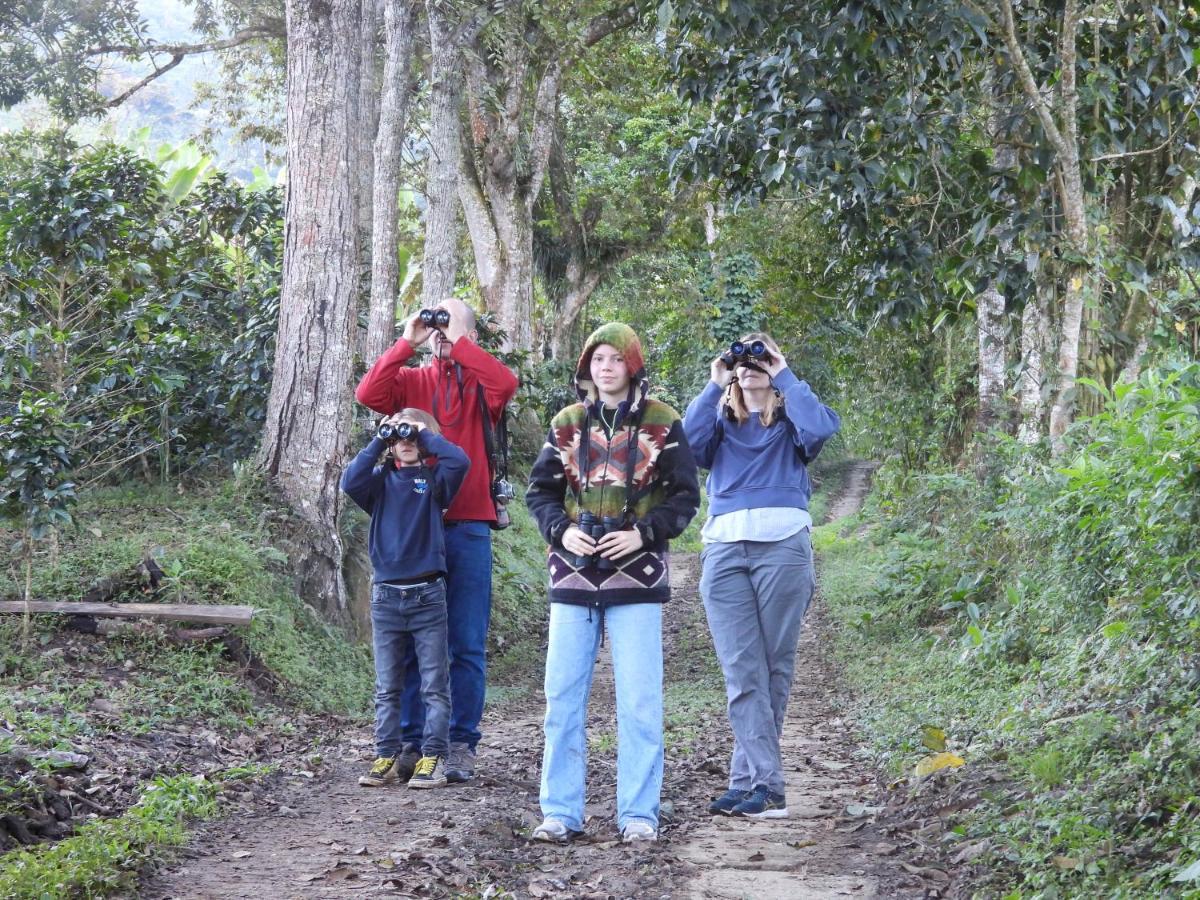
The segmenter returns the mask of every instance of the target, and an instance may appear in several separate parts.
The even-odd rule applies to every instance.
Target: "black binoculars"
[[[444,309],[422,309],[419,314],[419,318],[422,323],[427,326],[440,328],[448,325],[450,321],[450,313]]]
[[[403,422],[396,424],[381,424],[377,430],[377,437],[390,444],[402,441],[415,441],[419,430],[416,426],[408,422]]]
[[[577,525],[581,531],[597,541],[606,534],[622,530],[624,520],[620,517],[604,516],[598,519],[592,512],[582,509],[579,513]],[[573,563],[580,567],[592,565],[598,570],[611,571],[617,568],[613,561],[602,557],[597,553],[587,556],[576,556]]]
[[[763,340],[755,340],[749,342],[733,341],[726,352],[721,357],[726,366],[731,369],[739,363],[752,362],[764,362],[770,358],[771,352]]]

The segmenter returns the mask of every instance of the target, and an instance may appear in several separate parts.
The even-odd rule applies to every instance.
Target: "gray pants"
[[[729,787],[745,791],[763,785],[775,792],[784,793],[785,784],[780,751],[780,741],[802,621],[814,591],[814,579],[810,532],[806,529],[777,542],[708,543],[703,549],[700,589],[709,625],[726,684],[729,718],[735,741],[730,768]]]

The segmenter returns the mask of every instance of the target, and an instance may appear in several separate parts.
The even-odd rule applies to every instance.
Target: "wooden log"
[[[229,625],[245,625],[250,623],[257,609],[249,606],[189,604],[125,603],[80,602],[70,601],[39,601],[26,604],[22,601],[0,601],[0,614],[23,614],[27,608],[34,614],[88,615],[100,617],[129,618],[148,618],[175,621],[187,621]]]

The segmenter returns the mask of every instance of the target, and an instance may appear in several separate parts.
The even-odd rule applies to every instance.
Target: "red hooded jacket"
[[[408,406],[430,412],[440,424],[443,435],[465,451],[472,464],[460,489],[444,517],[449,521],[472,520],[494,522],[496,518],[491,493],[491,481],[477,390],[481,390],[493,425],[498,421],[504,406],[515,394],[518,386],[517,377],[503,364],[466,337],[461,337],[454,343],[448,360],[436,359],[429,365],[413,368],[405,365],[416,350],[404,337],[399,339],[362,378],[356,390],[357,401],[382,415],[391,415]]]

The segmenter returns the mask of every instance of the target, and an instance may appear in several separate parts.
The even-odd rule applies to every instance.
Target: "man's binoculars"
[[[402,422],[394,425],[385,423],[380,425],[377,430],[377,437],[390,444],[402,441],[415,441],[419,430],[416,426],[408,422]]]
[[[422,323],[427,326],[440,328],[448,325],[450,321],[450,313],[444,309],[422,309],[419,314],[419,318]]]
[[[739,363],[754,362],[765,362],[770,359],[772,354],[763,340],[754,340],[749,342],[735,341],[731,343],[728,350],[721,357],[726,366],[731,369]]]

